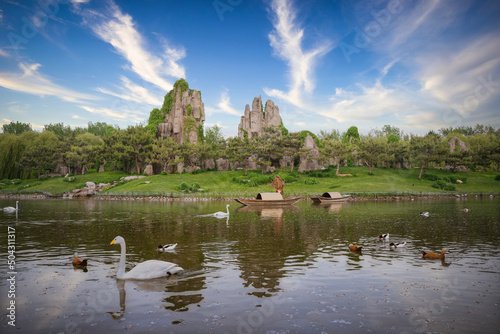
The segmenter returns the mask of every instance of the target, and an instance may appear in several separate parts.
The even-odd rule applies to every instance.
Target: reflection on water
[[[16,235],[16,252],[18,323],[24,331],[42,330],[55,332],[76,329],[86,332],[92,330],[163,330],[187,332],[211,331],[216,332],[315,331],[340,332],[365,331],[384,332],[389,330],[451,332],[472,331],[474,322],[481,318],[483,332],[497,332],[500,325],[497,315],[500,310],[497,297],[500,293],[500,201],[496,199],[469,199],[402,202],[353,202],[312,205],[308,200],[284,207],[240,207],[232,209],[229,217],[212,217],[210,212],[225,211],[225,202],[183,203],[136,201],[54,200],[21,200],[18,216],[0,213],[1,228],[14,227]],[[182,275],[146,281],[123,281],[115,279],[120,251],[106,246],[118,234],[127,240],[127,270],[144,260],[155,259],[177,263],[187,271]],[[444,259],[432,260],[422,259],[421,250],[439,252],[442,248],[450,249]],[[71,267],[74,252],[89,260],[86,272]],[[176,252],[156,253],[156,246],[169,243],[177,243]],[[389,242],[408,242],[404,248],[390,249]],[[362,252],[351,252],[348,246],[352,243],[363,246]],[[0,294],[7,296],[7,281],[1,280]],[[390,240],[378,241],[378,235],[390,232]],[[0,270],[7,272],[6,261],[1,261]],[[7,254],[6,243],[1,243],[2,254]],[[430,212],[429,218],[420,216],[422,211]],[[0,200],[0,207],[10,204]]]

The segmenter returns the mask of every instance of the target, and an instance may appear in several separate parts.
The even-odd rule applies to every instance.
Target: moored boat
[[[351,195],[342,195],[338,192],[326,192],[321,195],[322,196],[315,197],[311,197],[311,200],[316,203],[326,203],[343,202],[348,200],[350,196]]]
[[[301,198],[300,196],[285,198],[279,193],[259,193],[255,199],[251,199],[237,198],[234,200],[244,205],[251,206],[251,205],[260,206],[269,206],[286,205],[290,205],[298,202]]]

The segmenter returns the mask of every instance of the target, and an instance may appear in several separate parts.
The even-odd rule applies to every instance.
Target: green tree
[[[154,137],[151,133],[146,130],[142,124],[134,126],[128,126],[126,130],[127,140],[125,144],[132,148],[128,150],[135,163],[136,173],[140,175],[140,163],[145,161],[149,155],[153,141]]]
[[[40,178],[42,169],[50,169],[54,168],[57,161],[57,154],[60,149],[61,141],[52,131],[45,131],[38,135],[32,144],[28,146],[18,164],[21,169],[30,172],[36,169],[38,177]]]
[[[163,138],[157,138],[153,144],[150,157],[148,161],[150,163],[157,163],[163,165],[163,171],[168,172],[168,168],[169,164],[172,165],[177,163],[176,157],[179,153],[179,145],[170,137]]]
[[[16,122],[11,122],[8,124],[4,124],[3,127],[3,133],[9,133],[15,135],[19,135],[25,132],[29,132],[33,131],[31,126],[32,125],[28,123]]]
[[[351,144],[353,145],[359,142],[360,138],[358,130],[359,129],[355,126],[351,126],[343,135],[342,141],[345,143]]]
[[[379,157],[387,151],[387,139],[384,137],[367,137],[359,142],[359,153],[361,157],[367,160],[369,167],[369,174],[372,174],[374,163]]]
[[[329,160],[331,158],[335,158],[337,161],[336,175],[339,175],[339,171],[341,163],[349,157],[352,153],[352,147],[344,141],[333,141],[328,139],[323,142],[323,146],[320,150],[320,154],[325,160]]]
[[[420,180],[423,173],[424,175],[430,163],[435,163],[444,160],[448,152],[448,147],[445,141],[438,135],[431,130],[426,136],[422,137],[412,135],[410,143],[411,147],[411,153],[414,159],[415,160],[420,162],[420,168],[419,178]]]
[[[226,151],[227,157],[233,164],[233,171],[236,163],[243,166],[246,176],[249,166],[249,159],[253,154],[253,148],[251,143],[248,137],[242,139],[238,137],[232,137],[227,140],[227,147]]]

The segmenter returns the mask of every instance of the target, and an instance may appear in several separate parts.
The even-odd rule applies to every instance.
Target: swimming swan
[[[222,212],[220,211],[213,214],[213,216],[218,217],[224,217],[229,216],[229,206],[231,205],[227,204],[226,207],[227,212]]]
[[[18,205],[19,201],[16,201],[16,205],[15,209],[14,207],[5,207],[4,206],[3,211],[9,213],[17,212],[18,210]]]
[[[183,271],[183,268],[179,267],[177,264],[169,262],[156,260],[150,260],[140,263],[126,273],[125,268],[126,247],[125,240],[121,236],[117,236],[109,245],[119,244],[121,248],[120,260],[117,275],[117,279],[132,279],[143,280],[156,278],[169,276],[177,273]]]

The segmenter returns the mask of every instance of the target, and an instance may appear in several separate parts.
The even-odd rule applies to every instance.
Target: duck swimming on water
[[[351,244],[350,243],[349,248],[352,251],[360,251],[362,250],[362,246]]]
[[[389,248],[393,249],[398,248],[405,247],[407,243],[405,240],[404,242],[398,243],[391,242],[389,245]]]
[[[423,258],[428,259],[444,259],[445,255],[445,253],[449,250],[443,249],[440,254],[432,252],[428,252],[422,251],[421,252],[423,256]]]
[[[382,234],[378,237],[378,241],[382,241],[390,239],[389,238],[389,233],[385,233],[387,234]]]
[[[73,266],[78,266],[82,267],[83,266],[87,266],[87,259],[83,259],[79,258],[76,252],[75,252],[73,261],[72,262]]]
[[[158,252],[162,252],[173,251],[177,245],[177,243],[173,244],[168,244],[161,246],[163,245],[159,245],[156,250]]]

